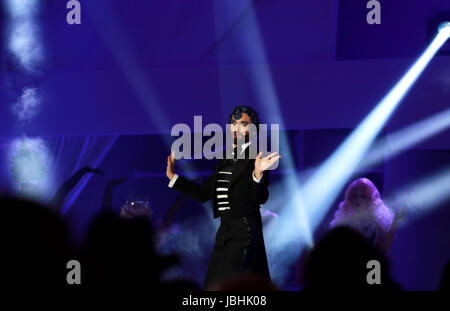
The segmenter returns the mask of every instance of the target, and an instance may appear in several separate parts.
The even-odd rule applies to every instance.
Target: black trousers
[[[257,213],[234,220],[225,213],[221,216],[221,224],[216,234],[216,238],[214,248],[211,255],[204,283],[205,290],[211,285],[221,281],[228,276],[239,273],[244,273],[257,274],[270,279],[269,271],[262,230],[262,222],[259,210]]]

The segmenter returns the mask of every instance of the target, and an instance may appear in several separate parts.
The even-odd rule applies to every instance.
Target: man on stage
[[[230,128],[233,139],[233,158],[219,160],[213,173],[201,184],[194,183],[174,172],[175,161],[173,152],[168,157],[166,175],[170,179],[169,186],[174,189],[203,203],[213,198],[213,206],[214,218],[221,217],[221,223],[216,235],[215,244],[210,259],[204,283],[205,289],[231,275],[239,273],[257,274],[270,279],[263,236],[260,206],[268,200],[268,170],[282,157],[275,152],[263,158],[261,151],[252,160],[249,145],[257,143],[250,137],[249,124],[259,127],[259,119],[255,110],[247,106],[239,106],[234,109],[229,118]]]

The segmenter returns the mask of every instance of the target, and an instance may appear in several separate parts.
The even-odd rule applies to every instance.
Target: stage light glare
[[[25,137],[16,139],[11,143],[9,153],[9,167],[13,178],[18,188],[21,195],[37,201],[41,201],[45,199],[51,189],[51,180],[50,165],[51,159],[50,152],[45,141],[40,137],[34,138]]]
[[[396,155],[434,136],[447,130],[450,126],[450,109],[446,110],[391,134],[388,134],[386,138],[374,144],[370,151],[365,157],[359,168],[360,169],[368,168]]]
[[[278,217],[277,224],[267,249],[271,270],[271,276],[274,283],[282,284],[289,275],[289,267],[300,255],[303,247],[312,245],[312,234],[302,200],[303,196],[298,191],[300,187],[297,175],[284,175],[278,186],[279,191],[270,190],[270,197],[267,205],[271,210],[276,209],[276,201],[281,201],[281,207],[277,209]],[[258,3],[250,0],[248,6],[241,11],[247,22],[247,27],[239,29],[239,40],[236,44],[242,45],[242,56],[258,65],[249,66],[245,72],[248,76],[248,80],[252,84],[254,93],[261,108],[261,115],[268,118],[269,123],[278,124],[281,130],[285,128],[277,94],[276,86],[270,68],[259,24],[253,7]],[[295,153],[291,150],[286,131],[280,131],[279,136],[279,146],[284,146],[280,152],[283,157],[280,163],[281,167],[277,168],[278,172],[283,168],[295,168]],[[222,20],[223,16],[234,17],[239,10],[234,4],[226,3],[216,3],[215,10]],[[223,95],[228,93],[229,86],[222,83],[220,87],[224,90]],[[225,97],[222,102],[230,102]],[[286,198],[293,198],[287,203]]]
[[[7,0],[6,4],[8,10],[13,18],[21,18],[35,14],[35,13],[38,9],[38,0]]]
[[[9,49],[12,55],[15,57],[22,68],[29,72],[33,72],[37,70],[42,62],[43,56],[43,47],[40,41],[40,29],[37,22],[37,18],[39,11],[39,2],[36,0],[9,0],[6,4],[9,20],[7,26],[7,36]]]
[[[21,97],[17,101],[12,108],[13,113],[14,113],[20,122],[27,122],[31,121],[34,117],[38,115],[41,105],[41,96],[38,88],[28,87],[23,89]]]
[[[439,25],[438,30],[438,32],[443,32],[447,33],[447,36],[450,36],[450,22],[446,21],[447,22],[443,22]]]
[[[353,132],[323,164],[319,168],[315,174],[304,184],[301,190],[305,199],[305,205],[310,222],[313,230],[318,226],[341,191],[356,170],[365,154],[381,130],[404,97],[420,76],[432,59],[448,38],[446,31],[440,31],[428,47],[413,65],[400,80]]]
[[[417,218],[418,217],[429,212],[450,198],[450,167],[448,167],[443,169],[431,176],[429,176],[402,189],[392,196],[388,201],[395,202],[394,206],[396,205],[405,208],[408,216],[407,222]]]

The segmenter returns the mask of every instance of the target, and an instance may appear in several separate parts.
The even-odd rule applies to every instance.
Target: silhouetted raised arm
[[[67,196],[79,182],[85,174],[91,173],[95,173],[104,176],[104,172],[100,170],[85,166],[80,169],[63,184],[57,191],[50,201],[50,206],[57,208],[58,212],[62,208],[64,201]]]
[[[124,178],[110,180],[107,184],[105,190],[103,197],[102,208],[102,213],[112,213],[113,211],[113,191],[116,186],[126,181],[126,177],[122,177]]]

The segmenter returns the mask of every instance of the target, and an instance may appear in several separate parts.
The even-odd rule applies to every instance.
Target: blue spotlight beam
[[[300,207],[302,197],[296,194],[300,186],[298,179],[295,175],[286,175],[281,183],[282,193],[276,193],[271,190],[271,198],[267,204],[272,208],[274,204],[274,198],[281,195],[284,207],[279,211],[279,216],[268,254],[272,277],[276,283],[282,283],[288,274],[290,263],[297,259],[301,251],[300,247],[289,247],[292,241],[301,241],[310,246],[312,242],[312,236],[308,218],[303,208]],[[279,107],[279,101],[270,69],[268,64],[262,37],[254,9],[250,9],[245,12],[245,22],[242,18],[240,22],[247,23],[245,27],[234,27],[234,31],[239,31],[240,40],[237,44],[245,43],[242,50],[247,59],[257,60],[263,64],[249,66],[247,74],[252,85],[255,96],[260,104],[264,116],[270,117],[270,123],[279,123],[280,129],[284,129],[283,123],[283,117]],[[279,145],[283,146],[282,153],[283,157],[280,163],[284,166],[291,168],[295,167],[294,162],[294,155],[290,147],[286,132],[280,132]],[[229,13],[230,7],[226,3],[223,8],[216,7],[215,11],[219,14]],[[298,199],[291,202],[285,202],[287,197],[294,197]],[[291,221],[299,218],[301,222]],[[227,86],[221,85],[222,90]]]
[[[67,197],[61,210],[61,214],[64,215],[67,213],[83,190],[89,182],[92,177],[92,173],[88,175],[83,177],[78,185],[71,191]],[[106,145],[103,149],[101,153],[97,155],[97,156],[92,162],[92,167],[97,167],[101,164],[104,159],[116,142],[119,136],[120,135],[114,135]],[[88,146],[95,143],[96,138],[88,138],[84,144],[81,153],[85,153]],[[79,157],[79,161],[76,166],[77,168],[80,167],[80,162],[83,157],[83,154]]]
[[[362,122],[344,142],[321,166],[315,174],[304,185],[301,190],[310,221],[313,228],[319,224],[327,212],[329,207],[333,202],[345,184],[354,172],[363,156],[395,109],[424,70],[436,53],[449,37],[450,33],[450,27],[445,27],[440,30],[438,34],[429,46],[402,78],[367,117]]]
[[[126,78],[133,90],[139,102],[147,113],[149,118],[156,126],[159,132],[167,132],[170,125],[170,121],[167,110],[163,109],[163,102],[147,76],[139,70],[135,70],[128,68],[139,68],[140,66],[138,57],[136,57],[136,53],[123,31],[115,21],[116,17],[101,4],[96,4],[96,8],[97,12],[102,12],[102,20],[96,20],[95,24],[98,30],[103,37],[106,44],[117,61],[121,71]],[[180,161],[176,164],[181,171],[186,172],[193,171],[190,161]],[[164,141],[167,148],[167,154],[169,154],[171,145],[173,141],[171,137],[165,136]]]
[[[407,186],[396,193],[386,201],[388,202],[392,202],[396,205],[407,209],[407,216],[412,216],[413,219],[425,213],[429,212],[439,204],[449,199],[450,197],[450,167],[447,167],[432,175],[418,182]]]
[[[248,74],[253,85],[253,89],[261,105],[265,116],[270,116],[272,123],[279,123],[280,129],[284,129],[284,122],[274,82],[268,63],[262,37],[254,10],[250,10],[246,16],[250,21],[251,27],[242,28],[240,33],[243,38],[242,42],[246,42],[244,51],[247,55],[248,59],[253,59],[264,60],[263,64],[250,66]],[[304,210],[298,206],[301,202],[300,199],[293,204],[285,206],[280,212],[279,223],[283,224],[277,232],[274,253],[278,250],[284,249],[284,241],[300,238],[305,241],[308,245],[312,245],[312,236],[311,229]],[[294,155],[290,147],[286,132],[280,132],[279,142],[283,149],[283,157],[282,161],[286,167],[295,167],[294,162]],[[284,195],[291,195],[301,199],[296,193],[300,186],[297,177],[288,175],[283,181],[285,188]],[[291,222],[291,218],[296,218],[302,221],[296,224]],[[297,231],[295,236],[290,233],[293,230]],[[291,224],[296,227],[290,228]]]
[[[450,127],[450,108],[419,122],[407,127],[392,134],[387,138],[374,144],[374,145],[362,162],[359,168],[361,170],[370,167],[379,163],[387,158],[391,158],[403,151],[413,146],[418,144],[435,135],[444,131]]]

